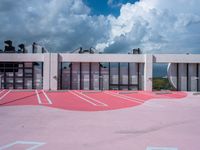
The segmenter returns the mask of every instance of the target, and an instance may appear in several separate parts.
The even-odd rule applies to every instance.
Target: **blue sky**
[[[200,53],[200,0],[140,0],[136,2],[135,0],[27,0],[0,0],[0,49],[3,49],[3,41],[8,39],[13,40],[15,46],[21,43],[25,43],[27,45],[31,45],[34,41],[45,47],[50,51],[55,52],[66,52],[71,51],[80,47],[86,48],[95,47],[97,50],[109,53],[127,53],[134,48],[141,48],[144,53]]]
[[[97,15],[109,15],[111,14],[115,16],[119,16],[120,14],[120,8],[123,4],[130,3],[134,4],[134,3],[139,0],[109,0],[111,1],[107,0],[84,0],[85,4],[89,6],[91,9],[92,14]]]

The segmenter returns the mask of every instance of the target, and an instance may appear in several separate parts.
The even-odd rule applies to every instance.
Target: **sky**
[[[9,39],[13,41],[15,46],[21,43],[25,43],[27,46],[32,44],[34,41],[45,47],[52,52],[69,52],[80,47],[87,48],[93,47],[102,52],[109,53],[128,53],[134,48],[141,48],[144,53],[200,53],[200,0],[116,0],[27,0],[0,0],[0,49],[3,49],[3,41]]]

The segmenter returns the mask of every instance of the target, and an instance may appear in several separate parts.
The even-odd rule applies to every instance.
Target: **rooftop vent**
[[[6,40],[8,41],[4,41],[5,45],[5,49],[4,52],[7,53],[15,53],[15,47],[12,46],[12,41],[10,40]]]
[[[142,52],[140,48],[136,48],[138,49],[133,49],[132,52],[127,53],[129,54],[142,54]]]
[[[14,46],[12,45],[12,41],[10,40],[6,40],[5,42],[4,40],[5,46],[4,50],[1,50],[0,48],[0,53],[45,53],[47,52],[48,54],[48,50],[34,42],[32,45],[26,46],[23,43],[18,45],[18,50],[16,51]]]
[[[81,47],[79,48],[74,50],[69,53],[74,53],[85,54],[86,53],[90,54],[99,53],[97,49],[96,51],[96,49],[92,47],[88,49],[84,49]]]

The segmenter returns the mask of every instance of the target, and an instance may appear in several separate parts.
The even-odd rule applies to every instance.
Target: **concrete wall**
[[[147,91],[152,91],[152,85],[153,71],[153,56],[150,54],[146,54],[145,57],[144,72],[144,90]]]
[[[44,55],[44,59],[43,63],[44,61],[43,70],[44,68],[43,73],[43,89],[45,90],[49,90],[50,88],[50,53],[46,53],[42,55]]]

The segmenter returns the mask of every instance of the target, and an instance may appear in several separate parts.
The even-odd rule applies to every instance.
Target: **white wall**
[[[56,53],[51,53],[50,56],[50,89],[53,90],[57,90],[58,88],[58,54]]]
[[[144,90],[147,91],[152,91],[152,85],[153,71],[153,56],[150,54],[146,54],[145,57],[144,72]]]
[[[46,90],[50,90],[50,53],[46,53],[42,55],[44,55],[44,61],[43,70],[44,68],[43,73],[43,89]]]

